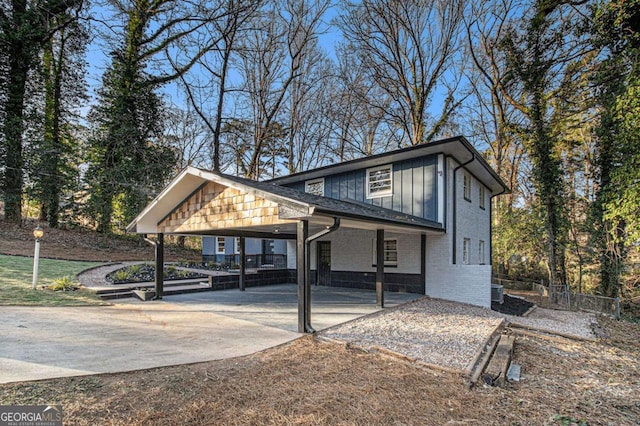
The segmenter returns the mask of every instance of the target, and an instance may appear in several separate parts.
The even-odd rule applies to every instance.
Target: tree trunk
[[[5,219],[10,222],[20,224],[22,216],[21,208],[23,189],[23,145],[22,141],[24,125],[23,120],[24,102],[27,76],[29,67],[24,58],[23,46],[21,42],[16,41],[9,48],[10,52],[9,63],[8,87],[7,94],[5,124],[3,130],[6,149],[5,168],[2,188],[5,204]]]

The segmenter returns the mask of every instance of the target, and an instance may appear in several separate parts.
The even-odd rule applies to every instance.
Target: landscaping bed
[[[504,297],[504,302],[501,304],[497,302],[491,301],[491,309],[504,314],[517,316],[521,316],[527,312],[534,306],[534,304],[522,298],[510,296],[505,294]]]
[[[135,264],[115,270],[106,275],[106,280],[113,284],[123,284],[155,281],[155,266],[150,264]],[[202,278],[206,279],[207,275],[179,268],[172,265],[164,267],[164,280],[176,280],[196,278]]]

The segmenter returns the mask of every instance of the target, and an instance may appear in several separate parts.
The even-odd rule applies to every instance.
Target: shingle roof
[[[249,187],[267,194],[272,194],[295,202],[302,203],[315,208],[315,211],[323,215],[348,217],[355,219],[384,223],[391,223],[404,226],[410,226],[428,228],[432,230],[443,230],[442,224],[429,220],[393,210],[353,200],[340,200],[303,192],[287,187],[268,182],[262,182],[220,173],[210,172],[218,175],[227,180]]]
[[[274,178],[268,181],[283,185],[338,174],[345,173],[350,171],[382,165],[391,162],[401,161],[422,156],[442,154],[452,158],[460,164],[466,163],[466,168],[470,171],[488,187],[494,195],[501,193],[508,192],[508,188],[502,179],[491,167],[480,153],[462,136],[454,137],[368,156],[352,160],[336,163],[305,171]],[[467,163],[470,158],[473,162]]]

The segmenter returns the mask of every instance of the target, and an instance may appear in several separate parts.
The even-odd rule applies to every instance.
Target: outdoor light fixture
[[[33,230],[33,234],[36,240],[37,241],[41,239],[43,237],[44,233],[43,229],[41,228],[39,224],[38,224],[36,228]]]
[[[33,274],[32,289],[36,288],[37,279],[39,262],[40,240],[44,234],[44,230],[38,224],[33,231],[33,235],[35,238],[35,251],[34,255]]]
[[[279,226],[278,228],[277,225],[274,229],[274,233],[277,234],[280,232]]]

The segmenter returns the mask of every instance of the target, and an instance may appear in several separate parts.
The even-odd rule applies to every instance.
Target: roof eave
[[[441,224],[435,222],[431,225],[412,223],[407,221],[387,219],[378,217],[374,218],[369,216],[359,215],[354,213],[338,212],[320,208],[316,208],[314,212],[316,216],[334,217],[338,217],[346,219],[351,219],[363,222],[382,224],[386,224],[398,227],[406,228],[414,230],[428,231],[432,231],[444,233],[445,231]]]

